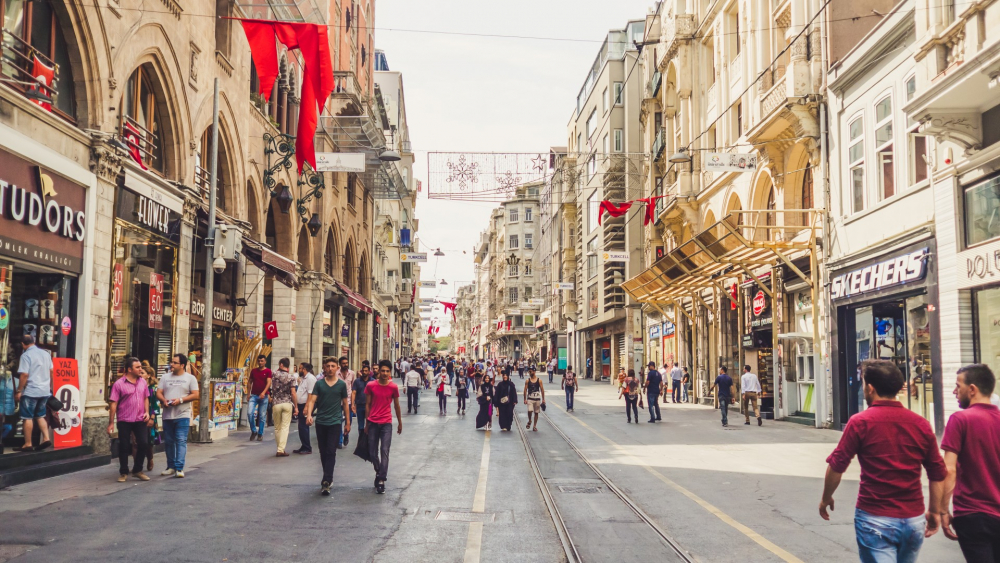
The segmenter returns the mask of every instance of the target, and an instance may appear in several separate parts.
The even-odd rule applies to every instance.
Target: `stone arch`
[[[327,233],[324,248],[324,272],[332,278],[336,279],[340,270],[341,264],[339,252],[340,247],[336,232],[335,224],[331,223]]]
[[[296,259],[306,271],[314,271],[312,249],[312,238],[309,234],[307,228],[303,225],[299,231],[298,238]]]
[[[63,68],[68,65],[72,89],[72,97],[74,105],[73,117],[81,128],[91,128],[102,121],[101,116],[105,109],[101,103],[93,103],[94,100],[100,100],[104,96],[103,85],[107,83],[100,78],[98,58],[95,42],[82,7],[72,3],[54,2],[51,5],[66,44],[68,62],[56,61]],[[65,81],[65,75],[61,71],[61,78]]]
[[[370,262],[367,250],[362,252],[358,270],[356,291],[363,296],[370,299],[371,283],[371,273]]]
[[[706,210],[706,211],[703,217],[702,224],[702,231],[710,228],[717,222],[714,211],[710,208]]]
[[[265,219],[265,242],[277,252],[283,256],[291,259],[294,255],[294,234],[291,215],[282,213],[272,198],[269,204]],[[279,190],[283,187],[279,184],[278,188]]]
[[[749,198],[749,210],[773,211],[778,209],[779,192],[770,172],[766,169],[759,172],[752,185],[752,189]],[[779,213],[767,213],[751,214],[746,216],[745,222],[754,226],[747,234],[754,240],[768,240],[770,231],[765,227],[779,224],[780,220]]]
[[[257,200],[257,190],[252,180],[247,178],[246,185],[246,191],[247,211],[246,216],[247,220],[250,224],[250,236],[255,240],[261,241],[263,233],[261,227],[261,221],[259,204]]]
[[[345,285],[353,290],[356,290],[356,277],[357,269],[355,265],[355,259],[353,239],[349,239],[344,251],[342,265],[342,280]]]

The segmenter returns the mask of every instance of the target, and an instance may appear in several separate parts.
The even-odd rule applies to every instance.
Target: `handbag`
[[[64,406],[63,402],[54,396],[49,396],[46,403],[47,408],[53,411],[57,412],[63,410]]]
[[[452,394],[452,386],[447,384],[443,385],[443,391],[445,396],[451,396]]]
[[[500,403],[503,404],[507,404],[509,401],[509,397],[505,396],[503,396],[502,398],[501,396]]]

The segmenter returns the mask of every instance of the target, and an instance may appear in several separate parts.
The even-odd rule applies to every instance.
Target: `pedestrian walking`
[[[446,370],[448,378],[448,384],[453,385],[455,373],[454,357],[449,356],[445,365]]]
[[[734,403],[735,385],[732,379],[727,372],[728,370],[726,366],[720,366],[719,370],[719,374],[713,384],[713,388],[718,399],[719,407],[721,411],[722,427],[728,427],[728,408],[729,404]]]
[[[343,436],[344,429],[350,432],[350,418],[345,416],[349,411],[349,393],[347,385],[339,376],[340,368],[337,361],[332,358],[326,358],[323,363],[323,378],[317,381],[306,405],[307,425],[311,426],[315,424],[318,444],[322,467],[321,495],[326,496],[330,495],[339,439]]]
[[[252,433],[249,441],[261,441],[266,423],[270,388],[272,381],[273,373],[266,365],[266,359],[265,355],[258,355],[257,360],[257,367],[251,370],[249,377],[250,391],[248,414],[248,422]]]
[[[355,380],[350,391],[351,395],[351,412],[357,420],[357,424],[359,435],[364,432],[367,414],[367,402],[365,394],[365,389],[370,382],[373,381],[371,369],[370,365],[364,364],[362,368],[361,372]]]
[[[504,376],[504,380],[496,385],[495,395],[499,426],[501,431],[511,431],[517,400],[517,390],[515,385],[509,376]]]
[[[167,468],[160,475],[165,476],[173,475],[178,478],[183,478],[187,447],[187,443],[192,415],[192,401],[199,399],[200,393],[197,379],[191,374],[186,372],[188,358],[182,354],[175,354],[171,359],[169,372],[160,379],[157,399],[164,405],[162,417]]]
[[[572,370],[571,366],[567,365],[565,373],[563,377],[561,386],[565,392],[567,412],[574,412],[574,399],[575,393],[578,389],[577,376]]]
[[[586,373],[585,375],[587,379],[591,379],[593,376],[593,357],[588,357],[586,361]]]
[[[435,379],[435,386],[439,404],[439,415],[444,417],[447,413],[447,401],[449,381],[449,377],[444,368],[439,370],[439,372]]]
[[[624,367],[620,367],[619,372],[615,377],[615,381],[619,389],[623,388],[625,380],[628,376]]]
[[[153,460],[155,446],[161,443],[162,437],[157,426],[157,422],[161,409],[160,403],[156,398],[157,391],[159,382],[152,368],[143,363],[142,370],[142,376],[146,381],[150,399],[149,404],[149,417],[146,424],[147,428],[146,471],[152,471],[154,464],[154,458]]]
[[[523,395],[524,401],[527,407],[528,417],[528,423],[527,427],[533,431],[537,431],[537,421],[540,413],[545,402],[544,387],[541,381],[537,376],[534,369],[529,369],[529,377],[524,386],[523,391]]]
[[[350,393],[357,375],[355,371],[349,369],[349,360],[347,356],[341,356],[338,360],[340,369],[339,373],[339,377],[344,380],[345,384],[347,385],[348,393]],[[349,443],[349,434],[345,431],[344,433],[340,438],[338,442],[338,447],[343,450]],[[349,417],[353,419],[353,413],[345,413],[345,417]],[[362,364],[369,363],[366,359]]]
[[[279,362],[279,370],[273,374],[271,388],[272,414],[275,428],[274,432],[276,444],[276,457],[286,457],[290,455],[285,450],[292,417],[298,416],[297,393],[297,378],[289,372],[290,362],[289,358],[282,358]]]
[[[300,442],[300,448],[292,451],[292,453],[304,455],[312,454],[312,450],[309,425],[307,423],[307,414],[306,407],[310,396],[317,380],[313,372],[313,364],[306,362],[299,364],[296,386],[296,401],[298,412],[296,419],[298,434]]]
[[[478,398],[479,388],[480,388],[485,376],[485,374],[482,368],[477,368],[473,380],[473,389],[477,394]]]
[[[527,362],[522,357],[518,363],[518,370],[519,378],[523,380],[524,378],[525,371],[527,366]]]
[[[947,473],[943,486],[943,492],[937,512],[941,515],[943,532],[948,538],[958,541],[967,562],[1000,563],[1000,476],[996,470],[1000,465],[1000,410],[990,401],[997,382],[995,376],[987,365],[975,364],[958,369],[954,393],[962,410],[952,414],[948,421],[941,444]],[[954,517],[950,507],[954,495]]]
[[[52,396],[52,382],[53,364],[51,354],[37,347],[33,336],[26,334],[21,339],[23,351],[18,364],[19,381],[14,400],[20,404],[20,414],[25,442],[21,449],[22,452],[43,450],[52,446],[46,415],[47,400]],[[38,425],[41,441],[36,447],[32,446],[34,424]]]
[[[683,371],[684,373],[682,379],[682,400],[685,404],[689,401],[688,394],[688,389],[691,380],[690,375],[688,372],[688,368],[684,366]]]
[[[469,379],[467,375],[467,367],[463,368],[458,368],[461,370],[456,379],[455,391],[458,404],[456,414],[465,415],[466,405],[468,397],[468,387]]]
[[[548,380],[550,384],[553,383],[553,377],[557,366],[557,362],[555,358],[553,358],[548,361],[547,368]]]
[[[637,405],[640,399],[639,394],[639,382],[635,375],[634,370],[629,370],[626,380],[620,391],[619,398],[625,397],[626,405],[627,422],[631,424],[633,413],[635,418],[635,423],[640,423],[639,418]]]
[[[681,402],[681,384],[683,377],[683,372],[676,361],[670,371],[670,373],[672,396],[672,402],[675,403]]]
[[[485,375],[477,393],[477,401],[480,407],[476,420],[476,429],[485,428],[488,432],[492,427],[492,409],[495,396],[495,388],[489,375]]]
[[[408,409],[407,413],[417,414],[418,408],[418,396],[421,384],[421,376],[416,368],[412,368],[405,374],[404,384],[406,389]]]
[[[134,435],[136,446],[131,474],[139,480],[148,481],[149,477],[142,472],[144,459],[147,452],[148,435],[147,422],[149,418],[149,391],[147,382],[142,376],[141,362],[137,358],[128,357],[123,364],[126,373],[113,384],[109,394],[110,406],[108,432],[109,436],[117,428],[119,439],[119,473],[118,482],[125,482],[129,474],[129,455],[133,454],[132,439]]]
[[[656,368],[655,362],[650,361],[648,364],[648,371],[644,386],[645,388],[650,417],[649,423],[653,423],[662,420],[660,411],[659,400],[664,389],[662,376]]]
[[[397,434],[401,434],[403,428],[402,423],[398,388],[391,380],[391,364],[383,359],[379,364],[378,380],[369,383],[365,390],[368,409],[368,419],[366,425],[366,432],[369,444],[369,454],[376,472],[374,485],[376,493],[384,495],[389,462],[392,434],[392,413],[389,407],[394,407],[397,423]]]
[[[898,367],[889,360],[865,360],[861,365],[864,398],[869,408],[851,417],[848,421],[838,445],[827,459],[828,463],[819,513],[824,520],[829,520],[829,510],[835,509],[833,496],[853,458],[857,455],[862,470],[854,519],[856,537],[861,561],[915,562],[924,539],[936,533],[941,520],[935,508],[940,507],[947,470],[939,452],[937,441],[928,421],[895,399],[904,385],[904,378]],[[930,509],[925,509],[921,480],[921,465],[926,471],[929,479]]]
[[[763,424],[758,405],[758,397],[762,390],[757,374],[752,373],[750,365],[744,365],[744,372],[741,377],[741,407],[745,415],[745,425],[750,425],[750,409],[751,405],[759,427]]]

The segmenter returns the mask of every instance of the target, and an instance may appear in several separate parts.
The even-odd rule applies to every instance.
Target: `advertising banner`
[[[155,329],[162,329],[163,307],[163,286],[164,278],[162,274],[154,273],[150,273],[150,280],[148,318],[148,328]]]
[[[226,428],[235,431],[238,411],[236,400],[236,396],[237,382],[231,381],[215,382],[213,386],[212,419],[215,428]]]
[[[115,324],[121,324],[123,307],[123,295],[124,265],[121,263],[115,263],[112,276],[113,280],[113,286],[111,298],[112,300],[112,319]]]
[[[575,286],[573,282],[558,282],[554,284],[556,290],[573,290]]]
[[[427,253],[400,253],[400,261],[404,263],[427,262]]]
[[[72,358],[53,358],[53,387],[56,396],[63,404],[63,409],[58,412],[58,423],[53,429],[53,446],[57,449],[82,446],[82,407],[77,360]]]
[[[363,173],[365,170],[365,153],[348,153],[316,152],[316,172],[350,172]]]
[[[705,154],[704,163],[705,170],[715,172],[754,172],[757,168],[757,155],[738,153],[726,153],[710,152]]]
[[[629,259],[629,252],[603,252],[602,256],[605,262],[626,261]]]
[[[421,288],[430,288],[432,289],[437,287],[437,282],[432,280],[433,281],[419,281],[418,287]]]

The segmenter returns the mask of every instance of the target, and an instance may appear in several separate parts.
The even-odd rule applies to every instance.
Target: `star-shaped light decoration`
[[[532,165],[533,171],[540,173],[544,173],[546,166],[546,161],[545,157],[540,153],[537,157],[532,159]]]

